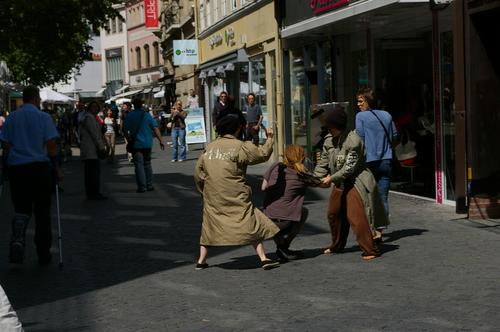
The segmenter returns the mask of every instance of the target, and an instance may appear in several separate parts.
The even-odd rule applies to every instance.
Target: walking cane
[[[56,204],[57,214],[58,232],[58,236],[59,256],[59,268],[62,269],[63,267],[63,258],[62,239],[61,223],[60,218],[60,211],[59,190],[59,186],[56,180]]]

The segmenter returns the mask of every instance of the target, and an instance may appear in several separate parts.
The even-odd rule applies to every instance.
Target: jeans
[[[25,215],[30,218],[33,213],[36,221],[35,233],[35,243],[38,253],[47,253],[50,249],[52,240],[51,225],[51,182],[52,182],[49,163],[42,162],[28,164],[9,166],[9,174],[11,194],[15,212],[17,214]]]
[[[372,161],[367,163],[368,167],[373,174],[377,182],[378,189],[387,215],[389,214],[388,197],[390,186],[390,181],[392,174],[392,167],[390,159],[383,159],[385,160]]]
[[[173,128],[171,133],[172,139],[172,146],[173,150],[172,155],[172,160],[185,160],[186,158],[186,144],[185,142],[186,132],[184,128],[174,127],[176,128]]]
[[[151,149],[135,149],[133,153],[133,160],[135,168],[136,181],[138,190],[144,190],[152,188],[152,177],[151,154]]]

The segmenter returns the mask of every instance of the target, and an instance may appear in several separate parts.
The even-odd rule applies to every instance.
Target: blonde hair
[[[285,150],[284,159],[284,164],[288,167],[293,169],[300,174],[301,173],[306,173],[306,169],[304,165],[304,161],[306,156],[305,151],[301,146],[295,144],[291,145],[288,145]]]

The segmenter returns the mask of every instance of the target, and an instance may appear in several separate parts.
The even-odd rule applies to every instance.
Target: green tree
[[[0,0],[0,59],[6,61],[14,80],[20,82],[24,81],[37,85],[51,84],[69,78],[73,70],[78,70],[89,56],[90,48],[88,43],[93,32],[97,32],[111,18],[119,16],[118,12],[111,5],[124,1],[114,0]]]

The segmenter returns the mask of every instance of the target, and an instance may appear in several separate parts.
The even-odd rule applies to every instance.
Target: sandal
[[[197,263],[195,269],[196,270],[202,270],[207,268],[210,266],[206,263]]]
[[[268,259],[261,261],[261,265],[264,270],[269,270],[273,268],[275,268],[279,266],[279,263],[280,262],[269,259]]]

